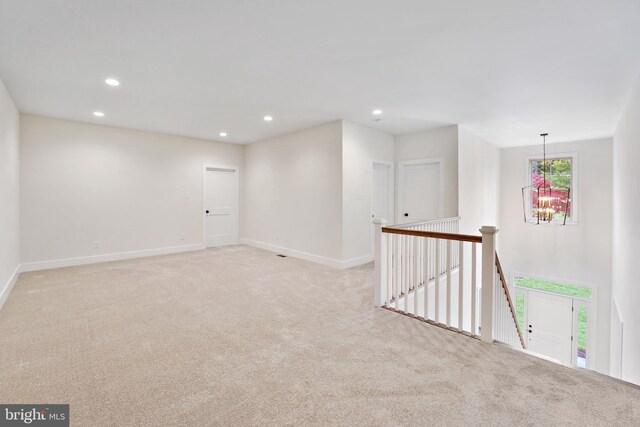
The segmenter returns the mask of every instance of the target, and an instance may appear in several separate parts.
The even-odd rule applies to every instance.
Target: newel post
[[[495,271],[495,254],[496,250],[495,243],[497,228],[492,226],[484,226],[479,230],[482,235],[482,263],[481,306],[481,340],[485,342],[493,342],[493,311],[495,282],[496,278]]]
[[[375,248],[375,297],[374,302],[375,306],[379,307],[383,306],[386,300],[387,282],[387,236],[382,233],[382,229],[387,223],[386,219],[378,218],[374,218],[373,222],[375,226],[375,236],[374,240]]]

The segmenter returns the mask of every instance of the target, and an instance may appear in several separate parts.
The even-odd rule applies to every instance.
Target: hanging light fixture
[[[547,133],[543,133],[543,148],[542,175],[541,177],[538,170],[536,176],[532,178],[532,184],[526,187],[522,188],[523,206],[524,221],[538,225],[543,224],[550,224],[565,225],[567,219],[570,214],[570,188],[554,187],[551,182],[551,161],[547,162],[546,157],[546,141]],[[549,181],[547,178],[547,168],[549,171]],[[532,170],[528,170],[530,174],[533,175]]]

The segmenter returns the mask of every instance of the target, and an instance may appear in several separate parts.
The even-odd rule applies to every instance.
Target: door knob
[[[404,213],[404,216],[407,217],[410,215],[408,213]]]
[[[530,333],[532,333],[532,330],[530,329],[527,331]]]
[[[209,210],[206,210],[207,215],[209,212]]]

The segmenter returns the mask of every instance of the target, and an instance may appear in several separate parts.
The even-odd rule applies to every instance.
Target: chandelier
[[[565,225],[570,212],[570,188],[557,187],[552,184],[553,179],[552,170],[553,161],[547,161],[546,156],[546,141],[547,133],[540,134],[543,138],[543,158],[542,163],[535,161],[531,162],[529,166],[530,167],[531,185],[522,188],[524,221],[538,225],[543,224],[550,224]]]

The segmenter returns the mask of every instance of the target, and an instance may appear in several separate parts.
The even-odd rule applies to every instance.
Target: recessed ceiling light
[[[226,137],[227,135],[227,133],[225,132],[221,132],[218,134],[222,137]]]
[[[117,80],[113,78],[107,78],[105,81],[105,83],[111,86],[113,86],[115,87],[120,85],[120,82]]]
[[[382,110],[378,109],[376,109],[372,111],[372,114],[375,115],[380,115],[382,114]]]
[[[264,120],[269,122],[273,120],[273,117],[269,116],[265,116],[264,119]]]
[[[105,114],[103,112],[99,111],[95,111],[93,114],[94,116],[99,117],[104,117]]]

